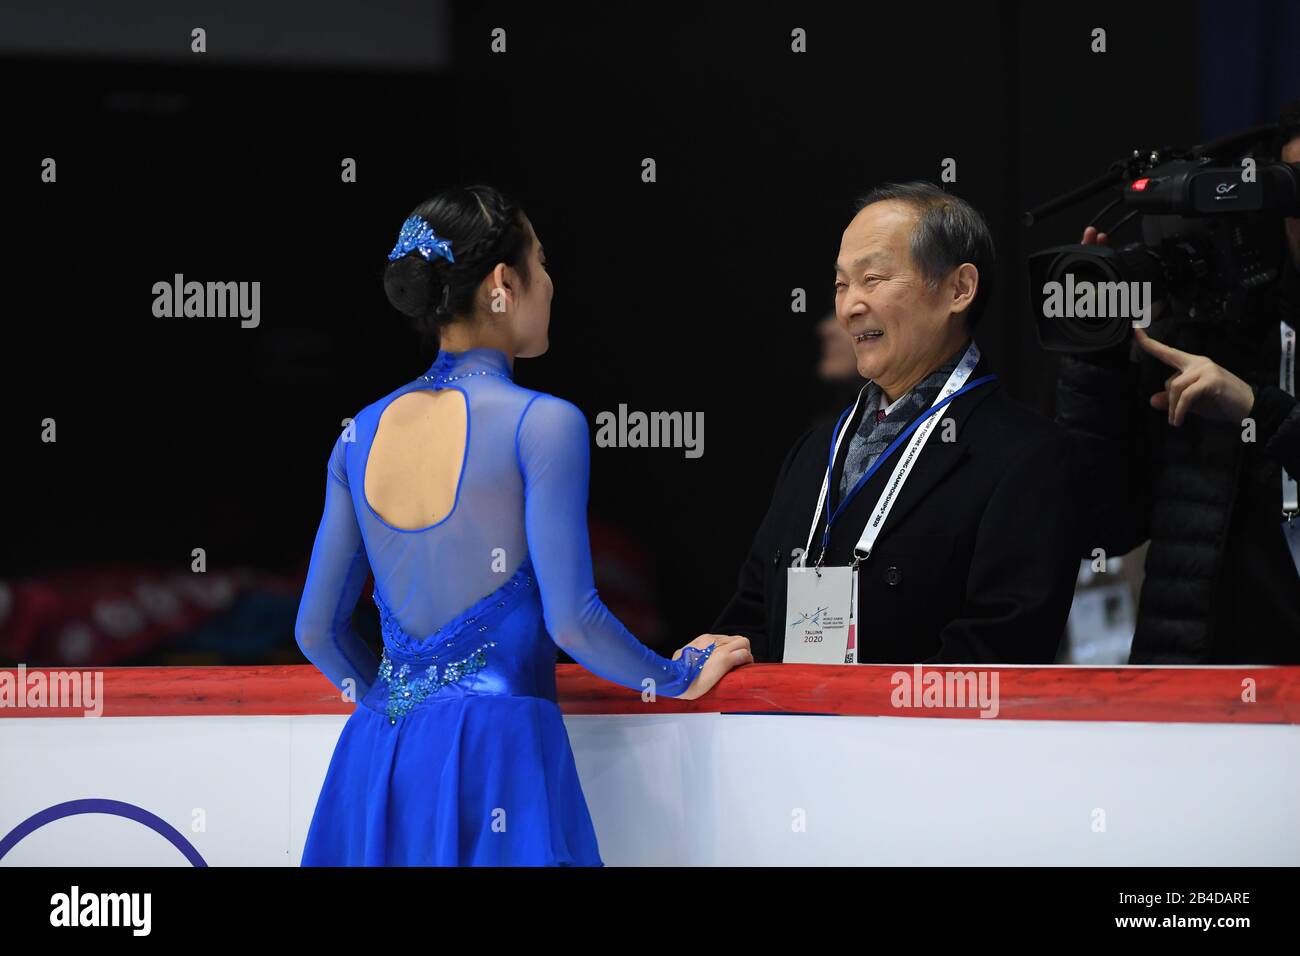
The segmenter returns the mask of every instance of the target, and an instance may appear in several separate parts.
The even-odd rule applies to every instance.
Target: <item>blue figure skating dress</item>
[[[319,795],[301,861],[303,865],[602,865],[595,834],[556,697],[556,645],[589,670],[620,685],[673,698],[684,692],[712,651],[689,648],[678,661],[662,658],[636,640],[604,606],[594,587],[586,517],[590,451],[587,419],[572,403],[515,385],[505,354],[488,348],[442,353],[426,374],[362,410],[336,442],[328,459],[324,513],[316,536],[296,627],[297,641],[308,658],[358,705],[343,727]],[[376,514],[364,495],[366,462],[381,414],[390,402],[413,389],[460,390],[467,408],[466,447],[452,510],[437,523],[415,530],[395,528]],[[351,624],[352,610],[371,571],[385,649],[379,661]]]

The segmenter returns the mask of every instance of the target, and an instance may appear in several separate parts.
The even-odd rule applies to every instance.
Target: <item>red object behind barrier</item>
[[[997,677],[998,719],[1227,723],[1300,724],[1300,667],[1249,666],[1225,668],[926,667],[921,675],[975,672]],[[557,666],[560,705],[565,714],[761,713],[979,718],[978,708],[894,706],[905,674],[914,683],[915,667],[888,665],[845,666],[754,664],[732,672],[705,699],[685,702],[663,697],[644,703],[638,693],[607,682],[574,665]],[[348,714],[354,705],[342,702],[338,691],[311,665],[292,666],[103,668],[79,673],[103,673],[103,716],[178,716]],[[83,709],[0,705],[0,717],[83,717]],[[35,676],[74,672],[69,669],[0,669],[0,700],[17,685],[20,675],[29,688]]]

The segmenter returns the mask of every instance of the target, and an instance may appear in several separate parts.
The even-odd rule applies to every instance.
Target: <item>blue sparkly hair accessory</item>
[[[411,216],[403,224],[396,244],[387,257],[391,262],[414,250],[419,252],[428,262],[436,255],[442,257],[450,262],[454,262],[450,240],[439,238],[429,224],[419,216]]]

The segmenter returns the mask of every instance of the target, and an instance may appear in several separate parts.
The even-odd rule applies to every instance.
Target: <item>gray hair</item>
[[[976,296],[966,311],[967,328],[973,328],[980,317],[991,294],[995,256],[993,240],[984,218],[968,203],[928,182],[915,181],[904,183],[886,183],[874,188],[858,201],[855,213],[877,202],[895,200],[908,204],[920,214],[911,236],[910,253],[913,261],[931,289],[962,263],[972,263],[978,271],[979,281]]]

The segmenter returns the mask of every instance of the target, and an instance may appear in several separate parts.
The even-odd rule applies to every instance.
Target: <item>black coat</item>
[[[872,555],[860,566],[858,645],[860,662],[1053,663],[1070,607],[1079,565],[1079,533],[1069,485],[1073,475],[1068,438],[1052,422],[1013,402],[994,381],[957,398],[946,407],[881,530]],[[784,649],[787,569],[805,544],[828,461],[835,422],[825,422],[797,439],[779,472],[772,500],[740,572],[737,591],[711,630],[749,637],[756,661],[781,661]],[[825,565],[850,565],[855,545],[901,453],[892,454],[834,523]],[[843,440],[830,487],[837,489],[849,440]],[[944,417],[956,422],[955,441],[941,441]],[[814,563],[829,507],[819,522],[809,563]],[[987,360],[982,358],[971,379],[987,374]],[[866,408],[856,414],[849,436]]]
[[[1254,298],[1247,320],[1234,324],[1220,318],[1196,323],[1174,314],[1151,325],[1152,337],[1185,351],[1207,356],[1254,386],[1255,402],[1249,414],[1257,424],[1255,442],[1244,443],[1242,426],[1189,414],[1180,428],[1169,427],[1166,412],[1151,409],[1149,399],[1175,371],[1141,352],[1139,362],[1130,361],[1130,346],[1061,359],[1056,419],[1071,434],[1084,469],[1080,507],[1087,516],[1086,552],[1099,546],[1110,556],[1121,555],[1150,539],[1130,664],[1300,663],[1300,582],[1281,534],[1281,469],[1300,475],[1300,406],[1277,386],[1280,352],[1279,313],[1296,324],[1300,277],[1289,267],[1282,284]]]

